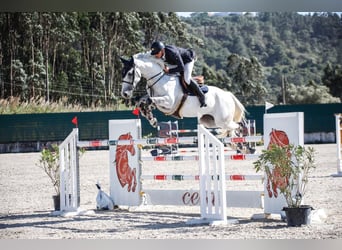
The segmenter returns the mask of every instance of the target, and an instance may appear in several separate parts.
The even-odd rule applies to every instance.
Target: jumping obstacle
[[[186,176],[174,174],[168,177],[164,174],[159,174],[155,176],[150,176],[142,174],[144,167],[142,166],[147,160],[168,161],[196,160],[198,165],[201,160],[201,155],[205,155],[205,166],[220,165],[217,163],[210,163],[218,160],[223,161],[226,159],[239,160],[247,160],[256,159],[258,155],[223,155],[224,147],[222,141],[229,142],[236,141],[241,142],[257,140],[261,140],[262,136],[257,136],[241,138],[228,138],[218,139],[209,132],[205,130],[211,136],[215,139],[215,143],[207,142],[208,146],[203,148],[199,146],[205,142],[200,142],[200,134],[196,137],[162,138],[157,138],[139,139],[139,135],[127,140],[118,139],[121,135],[131,131],[130,133],[136,133],[133,127],[140,128],[140,120],[128,120],[127,124],[123,124],[121,128],[114,120],[109,122],[109,130],[110,134],[109,138],[110,152],[110,170],[115,169],[115,158],[114,153],[123,146],[134,146],[136,151],[134,155],[130,153],[130,169],[137,165],[135,176],[141,176],[136,181],[138,186],[142,180],[143,181],[150,179],[167,180],[167,178],[175,180],[194,180],[195,188],[187,189],[146,189],[143,182],[138,192],[127,192],[127,184],[120,183],[111,187],[111,196],[117,205],[138,206],[141,204],[138,198],[142,199],[142,204],[161,205],[190,206],[202,206],[200,197],[207,197],[203,200],[209,200],[213,202],[205,211],[220,211],[222,210],[214,207],[215,203],[222,200],[222,204],[216,203],[219,205],[225,204],[225,207],[231,207],[262,208],[263,203],[262,198],[264,191],[239,191],[227,190],[211,195],[212,192],[207,190],[207,195],[201,196],[201,188],[197,188],[202,181],[214,181],[221,182],[243,180],[247,181],[251,180],[254,181],[261,180],[262,176],[227,175],[227,176],[216,173],[205,172],[208,176],[204,177],[195,174]],[[198,148],[198,155],[187,156],[177,155],[151,157],[138,156],[137,152],[139,148],[145,145],[155,145],[172,144],[176,142],[179,143],[196,143]],[[222,148],[222,154],[216,156],[218,149],[213,147],[217,142]],[[110,183],[114,183],[115,179],[120,179],[116,174],[112,174]],[[132,196],[135,194],[139,197],[134,197],[134,202],[128,199],[127,196]],[[135,122],[135,126],[128,125]],[[212,216],[207,215],[203,217],[208,217],[212,218]],[[219,198],[221,194],[225,198]],[[128,131],[127,127],[131,127]],[[200,131],[199,127],[196,131]]]
[[[337,174],[335,174],[332,176],[338,177],[342,177],[342,146],[341,148],[342,142],[342,114],[335,114],[336,133],[336,137],[337,153]]]
[[[70,186],[71,188],[67,188],[63,196],[65,205],[61,205],[61,210],[71,210],[79,208],[79,177],[77,148],[84,147],[95,147],[109,145],[110,159],[110,194],[116,205],[139,206],[147,200],[156,205],[170,205],[195,206],[200,205],[203,212],[202,219],[209,221],[224,221],[225,207],[255,207],[262,208],[262,203],[261,199],[265,189],[261,191],[244,191],[249,193],[244,194],[239,191],[229,191],[223,192],[225,186],[220,182],[225,182],[228,177],[233,175],[227,175],[221,172],[215,173],[201,171],[198,175],[198,179],[200,183],[200,191],[192,190],[144,190],[141,184],[141,180],[143,176],[141,172],[142,157],[140,151],[142,145],[165,144],[184,141],[179,138],[176,140],[163,138],[141,139],[141,129],[140,120],[129,120],[131,124],[127,125],[127,120],[114,120],[109,122],[109,140],[105,140],[86,142],[78,141],[78,130],[66,139],[63,147],[59,147],[64,150],[66,144],[71,145],[66,148],[71,148],[68,153],[61,153],[60,163],[66,166],[73,162],[70,166],[75,166],[75,173],[67,174],[61,167],[61,187],[66,187],[68,182],[72,179]],[[275,129],[282,129],[287,132],[290,138],[299,138],[303,133],[303,115],[287,113],[281,114],[265,114],[264,119],[264,137],[257,137],[233,139],[224,139],[223,141],[252,141],[252,138],[257,139],[264,139],[266,146],[268,142],[268,134]],[[183,140],[190,141],[198,143],[198,162],[205,162],[205,164],[210,166],[214,164],[215,167],[222,164],[226,157],[222,152],[224,148],[218,145],[215,149],[211,148],[201,147],[203,143],[199,143],[200,135],[196,139],[189,137]],[[127,157],[131,173],[134,173],[135,180],[128,185],[115,171],[115,163],[122,158],[115,159],[115,151],[124,147],[130,148],[130,153]],[[264,212],[277,211],[271,213],[278,213],[285,204],[283,201],[278,202],[279,198],[269,197],[264,196],[270,200],[268,210],[264,206]],[[207,190],[202,186],[204,182],[211,183],[214,182]],[[118,138],[123,134],[130,135],[129,139]],[[304,138],[296,140],[296,139],[289,140],[296,144]],[[211,192],[216,192],[218,198],[211,195]],[[208,161],[216,161],[217,159],[220,163],[208,163]],[[240,160],[247,159],[245,156],[239,156]],[[249,180],[248,176],[242,177],[238,178]],[[76,143],[68,143],[66,141],[76,141]],[[211,154],[219,152],[219,156]],[[218,189],[209,191],[211,188]],[[199,204],[204,201],[206,204]],[[206,155],[204,159],[200,157]],[[210,141],[209,145],[214,144]],[[222,140],[218,141],[222,144]],[[219,202],[214,202],[218,199]]]
[[[268,145],[272,131],[277,130],[281,131],[286,134],[290,142],[296,145],[304,145],[303,118],[303,113],[298,113],[265,114],[264,119],[264,136],[250,136],[243,138],[224,138],[220,142],[250,142],[263,139],[265,143],[265,148]],[[265,191],[266,187],[266,183],[261,191],[226,191],[227,203],[227,207],[231,207],[262,208],[264,203],[264,213],[281,213],[282,208],[286,205],[286,201],[282,196],[274,197],[269,197]],[[190,205],[192,206],[199,205],[200,197],[199,191],[195,190],[151,190],[142,188],[141,192],[143,195],[143,199],[153,205]],[[118,136],[121,132],[117,132],[118,126],[113,123],[112,128],[113,133],[118,133],[109,137],[110,144],[114,147],[111,151],[115,150],[115,146],[121,144],[128,144],[133,145],[138,142],[141,145],[164,144],[198,142],[198,137],[161,138],[137,139],[126,140],[124,143],[117,141]],[[145,160],[170,161],[195,160],[199,161],[200,156],[172,156],[162,156],[146,158],[142,157],[131,162],[133,165],[138,166],[137,171],[140,175],[144,175],[139,171],[142,169],[141,165]],[[254,155],[250,157],[242,155],[237,156],[225,156],[221,157],[244,160],[253,160],[258,156]],[[205,150],[198,149],[198,154],[204,154]],[[118,186],[119,190],[113,191],[114,194],[125,188]],[[121,202],[119,197],[114,197],[114,201],[117,202],[116,198]],[[188,202],[187,197],[192,197],[190,203]],[[128,205],[140,205],[130,203]],[[125,193],[121,195],[125,198]],[[123,129],[127,132],[129,130]],[[118,178],[114,176],[113,178]],[[265,202],[263,202],[263,197]]]

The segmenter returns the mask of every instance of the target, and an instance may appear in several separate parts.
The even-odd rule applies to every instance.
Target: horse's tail
[[[242,103],[237,99],[233,93],[229,92],[230,93],[233,100],[234,100],[235,106],[235,110],[233,120],[235,122],[240,123],[240,122],[244,124],[246,123],[246,119],[245,114],[246,116],[246,110]]]

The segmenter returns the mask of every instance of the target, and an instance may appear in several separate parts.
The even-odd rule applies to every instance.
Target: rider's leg
[[[191,76],[192,70],[194,66],[194,60],[192,60],[192,61],[184,65],[184,79],[187,84],[189,88],[198,98],[200,103],[200,107],[206,107],[205,98],[204,94],[201,89],[195,81],[191,79]]]
[[[200,107],[205,107],[207,106],[205,102],[205,96],[201,89],[195,81],[191,79],[190,82],[190,84],[188,86],[191,91],[198,97],[200,103]]]

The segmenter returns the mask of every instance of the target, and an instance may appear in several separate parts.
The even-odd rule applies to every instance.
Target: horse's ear
[[[130,65],[133,66],[134,64],[134,59],[132,55],[129,61]]]
[[[132,67],[134,63],[134,60],[132,56],[129,60],[128,60],[122,57],[120,57],[121,62],[125,65],[128,66]]]
[[[120,56],[120,59],[123,64],[125,64],[129,63],[129,60],[126,59]]]

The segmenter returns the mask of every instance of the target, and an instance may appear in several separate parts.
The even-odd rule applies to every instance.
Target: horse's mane
[[[132,56],[134,57],[132,58],[136,59],[141,60],[145,62],[151,62],[158,65],[163,69],[164,65],[164,61],[161,59],[156,58],[149,53],[151,52],[140,52],[142,53],[138,53]]]
[[[148,52],[140,52],[142,53],[138,53],[134,55],[133,54],[133,58],[139,59],[142,60],[146,60],[148,58],[155,58]]]

